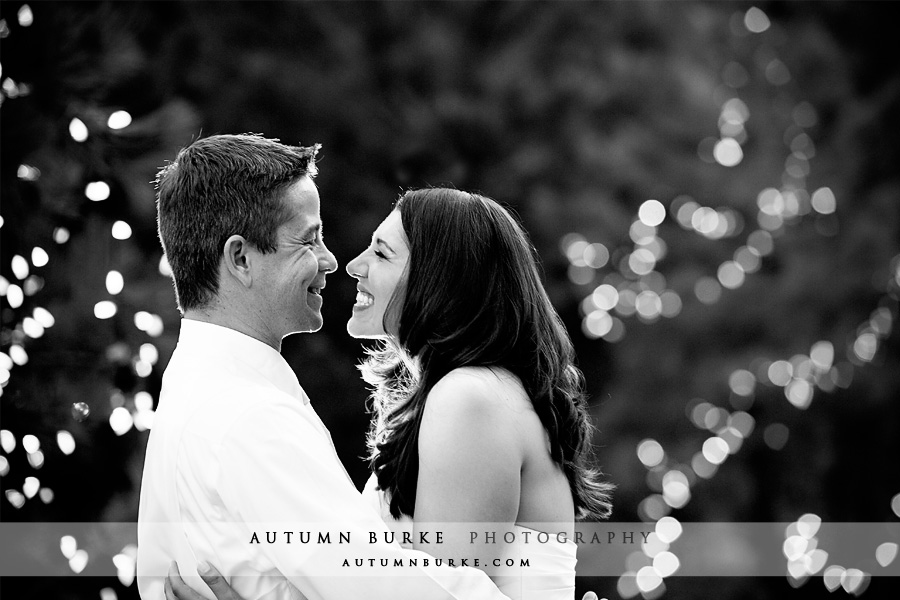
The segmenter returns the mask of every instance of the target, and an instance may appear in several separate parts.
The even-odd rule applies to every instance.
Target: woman
[[[525,556],[542,551],[540,577],[489,573],[509,597],[571,598],[574,587],[575,545],[571,540],[576,517],[594,519],[608,516],[610,485],[599,480],[598,473],[587,466],[591,428],[583,396],[581,373],[574,367],[572,344],[541,283],[533,249],[521,227],[498,203],[482,196],[445,188],[407,191],[373,235],[370,246],[346,266],[349,274],[358,280],[356,303],[347,327],[351,336],[383,340],[361,367],[365,380],[373,386],[374,416],[369,436],[371,477],[364,492],[381,510],[390,527],[399,530],[431,523],[488,523],[509,525],[518,542],[485,546],[502,556]],[[438,557],[460,557],[472,552],[465,539],[438,544],[412,544]],[[550,544],[519,544],[534,530],[566,534],[552,537]]]

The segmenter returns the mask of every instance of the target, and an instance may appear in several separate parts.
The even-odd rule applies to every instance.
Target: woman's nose
[[[362,258],[362,255],[358,255],[357,257],[347,263],[346,268],[347,273],[351,276],[356,278],[360,278],[365,276],[364,270],[365,268],[365,262]]]

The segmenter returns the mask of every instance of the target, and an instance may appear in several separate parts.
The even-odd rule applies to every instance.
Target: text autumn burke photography
[[[634,544],[647,543],[653,531],[619,531],[609,530],[601,533],[597,531],[589,532],[576,531],[571,535],[563,531],[557,532],[531,531],[467,531],[468,544],[546,544],[551,542],[566,543],[569,539],[579,545],[588,544]],[[355,538],[352,531],[252,531],[249,540],[249,544],[351,544]],[[365,532],[363,542],[376,545],[382,541],[389,544],[397,542],[404,546],[419,545],[441,545],[445,543],[445,531],[436,531],[397,532],[389,531],[379,532],[373,531]]]

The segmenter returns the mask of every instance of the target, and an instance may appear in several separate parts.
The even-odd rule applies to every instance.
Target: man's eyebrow
[[[308,226],[301,231],[300,236],[301,239],[304,239],[315,233],[321,233],[322,229],[322,223],[316,223]]]

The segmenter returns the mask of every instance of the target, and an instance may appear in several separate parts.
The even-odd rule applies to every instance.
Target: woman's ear
[[[243,286],[249,288],[252,283],[251,264],[251,246],[246,239],[239,235],[232,235],[226,241],[223,248],[223,257],[224,265],[228,273],[238,281]]]

